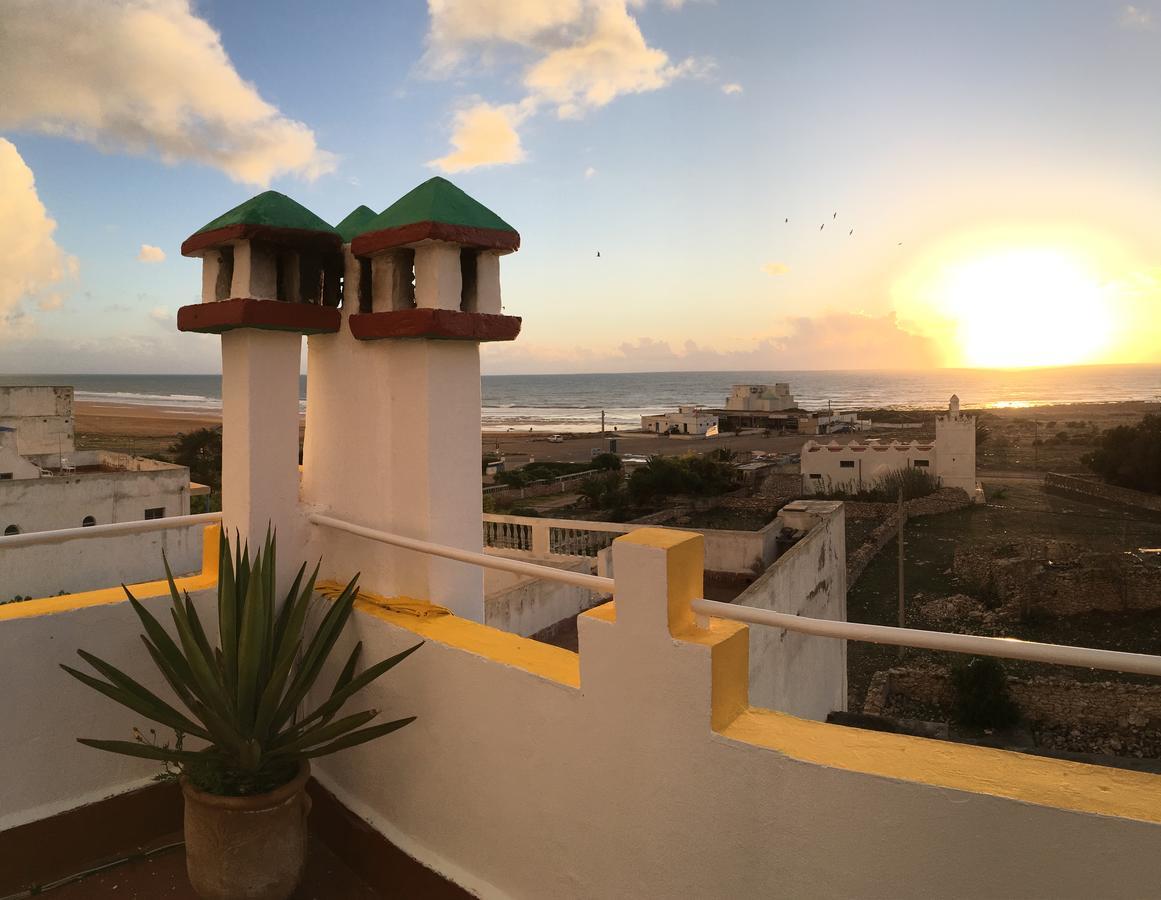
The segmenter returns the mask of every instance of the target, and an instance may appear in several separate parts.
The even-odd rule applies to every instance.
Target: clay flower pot
[[[240,797],[219,796],[202,792],[182,776],[181,785],[185,800],[184,825],[188,876],[196,893],[206,900],[285,900],[292,895],[303,875],[307,845],[307,817],[311,803],[304,789],[310,774],[309,764],[303,760],[295,779],[265,794]]]

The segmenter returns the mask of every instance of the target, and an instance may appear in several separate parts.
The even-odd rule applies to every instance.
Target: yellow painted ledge
[[[12,620],[57,614],[87,607],[125,602],[125,593],[121,586],[23,601],[0,605],[0,621]],[[216,587],[218,579],[218,557],[220,533],[220,525],[206,526],[203,533],[203,556],[201,573],[176,578],[175,583],[180,591],[191,593]],[[166,579],[128,585],[129,589],[138,600],[169,595],[169,588]]]
[[[390,604],[412,602],[407,598],[386,598],[360,591],[355,609],[423,637],[573,688],[580,687],[579,656],[573,652],[509,633],[449,614],[431,617],[418,617],[412,613],[390,610]]]
[[[1031,803],[1044,806],[1161,824],[1161,776],[1038,757],[1015,752],[858,729],[801,719],[774,711],[750,708],[719,731],[724,737],[780,752],[796,759],[817,765]]]

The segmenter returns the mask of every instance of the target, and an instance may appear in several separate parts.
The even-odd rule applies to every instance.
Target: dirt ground
[[[1035,537],[1052,538],[1085,544],[1094,550],[1125,550],[1141,547],[1161,547],[1161,515],[1045,493],[1038,477],[1015,474],[993,480],[981,472],[988,504],[908,522],[905,533],[905,599],[909,610],[925,599],[972,592],[951,573],[954,550],[960,544]],[[1010,636],[1028,640],[1161,654],[1161,611],[1117,614],[1097,613],[1013,624]],[[897,625],[897,543],[892,541],[877,555],[848,594],[848,617],[850,621]],[[898,648],[853,642],[848,645],[849,702],[851,710],[860,710],[873,672],[901,663]],[[1005,660],[1008,673],[1023,676],[1049,675],[1096,680],[1134,680],[1161,684],[1158,679]],[[948,665],[962,659],[956,655],[906,650],[904,665],[932,659]],[[865,522],[851,523],[865,529]]]

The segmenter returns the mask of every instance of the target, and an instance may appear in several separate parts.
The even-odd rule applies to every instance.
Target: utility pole
[[[898,627],[906,627],[905,620],[905,595],[904,572],[904,529],[905,511],[903,490],[901,487],[898,494],[898,533],[897,537],[898,547]],[[903,652],[902,646],[899,653]]]
[[[602,408],[601,415],[601,434],[604,435],[605,433],[605,412]]]

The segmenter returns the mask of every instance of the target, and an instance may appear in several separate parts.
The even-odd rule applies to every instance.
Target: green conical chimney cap
[[[437,176],[421,184],[376,216],[352,242],[352,250],[357,255],[365,255],[426,240],[440,240],[475,248],[510,252],[519,248],[520,238],[515,229],[493,212],[446,179]]]
[[[197,255],[198,251],[240,239],[263,240],[280,245],[313,250],[337,249],[342,240],[335,229],[308,209],[285,195],[271,189],[251,198],[208,223],[183,242],[181,250],[183,255]]]

